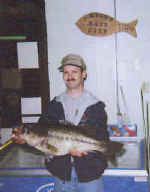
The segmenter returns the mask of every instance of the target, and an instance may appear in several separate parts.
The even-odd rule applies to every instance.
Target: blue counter
[[[53,181],[53,177],[49,176],[29,176],[23,177],[10,176],[6,177],[0,177],[0,192],[48,192],[53,192],[53,185],[54,185]],[[143,174],[143,176],[124,176],[104,175],[103,177],[104,187],[104,191],[107,192],[149,192],[149,187],[148,178],[147,176]]]

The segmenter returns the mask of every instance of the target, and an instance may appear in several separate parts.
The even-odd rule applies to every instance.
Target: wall
[[[143,81],[150,82],[149,71],[150,54],[148,52],[150,45],[149,21],[150,15],[149,8],[150,10],[150,2],[147,0],[140,1],[134,0],[117,0],[115,5],[115,1],[105,0],[84,0],[80,1],[68,0],[45,0],[46,6],[47,31],[48,33],[48,49],[49,67],[50,89],[50,94],[52,98],[62,92],[65,88],[60,74],[57,69],[63,56],[69,53],[76,53],[81,55],[86,60],[88,76],[85,87],[96,95],[98,98],[106,103],[106,110],[107,110],[109,123],[117,123],[117,103],[116,90],[118,87],[119,93],[119,100],[121,112],[127,114],[131,123],[137,123],[138,127],[138,135],[142,137],[143,131],[143,127],[140,91]],[[126,33],[122,32],[105,37],[96,37],[86,35],[79,30],[75,24],[75,23],[81,16],[94,11],[114,16],[116,11],[117,20],[121,22],[130,22],[138,18],[138,23],[136,27],[137,35],[137,39]],[[120,86],[123,87],[124,97],[121,95]]]

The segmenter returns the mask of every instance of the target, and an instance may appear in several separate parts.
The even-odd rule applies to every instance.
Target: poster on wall
[[[33,123],[37,122],[41,113],[42,113],[41,108],[41,97],[33,97],[31,98],[21,98],[21,105],[22,121],[24,123]],[[32,116],[28,116],[31,114],[32,114]],[[25,115],[27,116],[24,116]],[[39,116],[36,116],[37,115]]]
[[[18,65],[19,69],[26,68],[26,69],[35,68],[39,68],[38,53],[38,46],[37,42],[17,42],[17,46],[18,60]]]

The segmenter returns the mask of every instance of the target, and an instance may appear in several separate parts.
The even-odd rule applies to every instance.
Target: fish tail
[[[121,156],[125,153],[124,144],[120,142],[114,141],[109,141],[107,144],[107,150],[105,154],[106,157],[108,161],[109,161],[115,166],[117,166],[117,157],[120,156]]]
[[[128,24],[129,28],[129,29],[128,33],[135,37],[137,37],[136,28],[135,27],[138,21],[137,19],[133,21]]]

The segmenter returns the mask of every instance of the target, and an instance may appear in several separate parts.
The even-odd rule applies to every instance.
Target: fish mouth
[[[55,146],[51,145],[48,143],[47,145],[47,149],[50,150],[51,153],[54,154],[52,153],[57,153],[58,151],[58,150]]]

